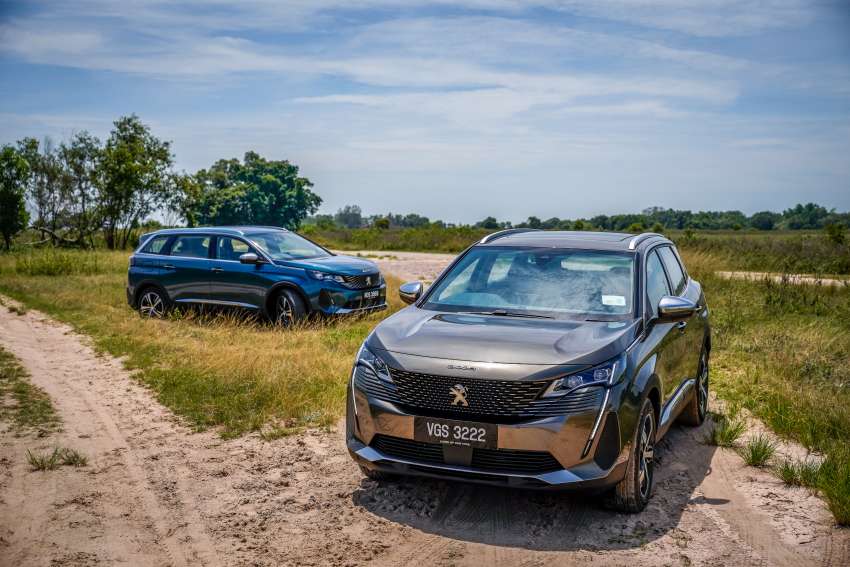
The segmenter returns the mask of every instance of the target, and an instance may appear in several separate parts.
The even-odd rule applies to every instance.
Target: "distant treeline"
[[[535,216],[515,224],[511,222],[489,217],[471,225],[458,225],[444,222],[440,220],[432,221],[427,217],[413,213],[404,215],[390,213],[379,215],[364,216],[359,205],[348,205],[342,208],[334,215],[316,215],[305,220],[305,224],[314,225],[321,230],[332,230],[336,228],[376,228],[381,229],[402,228],[451,227],[467,226],[493,230],[512,228],[526,228],[572,230],[602,230],[636,232],[647,230],[731,230],[752,229],[765,231],[774,230],[816,230],[832,226],[850,228],[850,213],[841,213],[814,203],[797,205],[782,212],[762,211],[749,216],[740,211],[693,211],[653,207],[645,209],[640,213],[608,215],[599,215],[589,218],[567,219],[552,217],[544,220]]]

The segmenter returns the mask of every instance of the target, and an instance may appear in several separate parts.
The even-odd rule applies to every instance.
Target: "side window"
[[[169,235],[165,235],[161,236],[157,236],[149,240],[142,250],[143,253],[154,254],[163,254],[163,251],[170,237]]]
[[[653,315],[658,316],[658,305],[661,298],[670,294],[670,290],[662,264],[656,252],[652,251],[646,262],[646,286],[647,298]]]
[[[248,244],[241,240],[234,238],[222,236],[219,236],[217,242],[217,253],[216,257],[221,260],[239,261],[239,257],[243,254],[248,253],[253,251]]]
[[[681,266],[676,256],[670,247],[665,246],[658,249],[661,258],[669,276],[675,294],[679,295],[684,291],[686,284],[685,276]]]
[[[181,235],[176,238],[171,249],[171,256],[199,258],[209,258],[210,237],[199,235]]]

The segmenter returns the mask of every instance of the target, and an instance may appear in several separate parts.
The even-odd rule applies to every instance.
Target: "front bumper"
[[[622,445],[617,415],[613,408],[620,393],[611,388],[599,408],[581,413],[535,419],[518,423],[498,424],[497,450],[489,450],[483,466],[467,466],[450,463],[451,459],[441,462],[434,458],[435,446],[429,447],[432,458],[423,461],[415,452],[386,451],[382,448],[388,445],[379,441],[389,439],[396,445],[425,445],[414,440],[414,415],[392,403],[371,398],[356,386],[353,379],[348,390],[347,447],[353,459],[368,469],[396,474],[456,480],[486,484],[538,489],[603,489],[619,482],[624,476],[628,458],[628,448]],[[510,457],[525,454],[550,454],[556,462],[555,470],[530,471],[522,465],[510,470]],[[508,466],[488,466],[503,453]]]
[[[330,315],[366,314],[370,312],[383,310],[387,308],[386,297],[386,283],[374,288],[356,290],[346,289],[341,286],[324,287],[315,294],[312,309]],[[379,295],[375,298],[366,299],[364,295],[367,292],[375,292]]]

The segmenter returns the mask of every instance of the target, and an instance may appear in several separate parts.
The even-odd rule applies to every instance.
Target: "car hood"
[[[312,269],[341,274],[346,275],[358,275],[368,273],[375,273],[379,272],[379,268],[374,262],[361,258],[343,255],[333,255],[324,257],[307,259],[295,261],[275,261],[278,265],[299,267],[306,269]]]
[[[529,319],[437,312],[411,306],[386,319],[374,331],[368,340],[370,348],[385,350],[395,354],[463,361],[508,364],[539,365],[596,365],[617,356],[636,338],[639,327],[639,320],[612,322]]]

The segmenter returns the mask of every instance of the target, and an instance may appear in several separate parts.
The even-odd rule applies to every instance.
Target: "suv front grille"
[[[399,405],[406,411],[420,415],[460,419],[501,422],[514,422],[519,420],[579,413],[598,410],[602,402],[604,390],[598,387],[573,393],[565,397],[539,398],[550,381],[515,381],[462,378],[414,373],[391,368],[392,384],[385,382],[363,367],[358,365],[355,375],[355,385],[371,397]],[[454,397],[450,389],[457,384],[462,384],[466,389],[468,406],[452,405]]]
[[[503,449],[493,449],[473,448],[471,467],[482,471],[521,474],[537,475],[558,470],[563,468],[550,453],[539,451],[527,451]],[[406,460],[437,465],[446,464],[443,458],[443,453],[440,445],[421,442],[378,434],[374,437],[370,445],[375,449],[389,456]]]
[[[342,285],[350,289],[361,289],[377,287],[381,285],[382,280],[380,272],[375,273],[352,276],[347,275],[343,276],[344,281]]]

